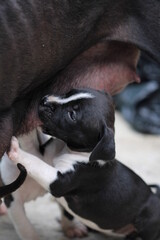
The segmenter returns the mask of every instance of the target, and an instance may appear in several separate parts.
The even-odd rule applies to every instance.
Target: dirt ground
[[[145,135],[135,132],[123,119],[117,112],[116,117],[116,146],[117,158],[124,163],[134,170],[148,183],[160,183],[160,136]],[[33,224],[40,236],[41,240],[67,240],[62,233],[60,225],[58,221],[60,216],[60,212],[58,207],[49,194],[43,197],[39,198],[35,201],[26,204],[26,211],[29,218]],[[7,216],[0,216],[0,240],[19,240],[19,239],[10,221]],[[89,240],[113,240],[113,238],[107,238],[106,236],[96,233],[91,232],[88,237],[84,239]]]

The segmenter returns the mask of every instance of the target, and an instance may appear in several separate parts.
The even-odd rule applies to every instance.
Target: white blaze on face
[[[53,95],[48,97],[47,100],[47,102],[60,104],[64,104],[69,103],[69,102],[78,100],[83,99],[88,99],[95,98],[95,96],[90,93],[77,93],[77,94],[70,96],[66,98],[56,97],[58,96],[53,96]]]

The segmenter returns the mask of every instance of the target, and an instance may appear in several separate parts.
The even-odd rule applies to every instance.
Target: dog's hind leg
[[[24,206],[21,200],[20,200],[14,195],[15,196],[13,199],[13,196],[10,202],[5,199],[5,201],[7,205],[8,209],[8,213],[11,220],[21,240],[39,240],[39,238],[36,232],[26,215],[25,211]]]
[[[138,236],[139,236],[144,240],[156,240],[160,239],[160,201],[157,196],[153,195],[151,195],[151,196],[148,200],[148,201],[143,208],[140,214],[137,218],[134,225],[138,232]]]
[[[65,235],[69,238],[77,238],[75,237],[81,238],[86,237],[88,235],[88,231],[87,227],[80,222],[74,217],[67,212],[62,206],[61,208],[61,223],[62,229]]]
[[[141,238],[139,237],[137,232],[132,232],[132,233],[126,236],[125,239],[126,240],[141,240]]]

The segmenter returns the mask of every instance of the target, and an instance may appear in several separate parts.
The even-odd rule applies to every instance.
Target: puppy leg
[[[16,230],[16,231],[19,236],[21,240],[39,240],[39,238],[35,230],[30,222],[27,217],[25,211],[23,203],[19,200],[15,198],[8,207],[8,213],[11,220]]]
[[[139,240],[143,239],[139,237],[137,232],[134,232],[126,236],[125,240]]]
[[[141,212],[137,218],[134,225],[138,232],[138,236],[139,236],[144,240],[155,240],[159,239],[160,235],[160,199],[158,199],[158,197],[152,194],[143,208]]]
[[[17,139],[14,137],[13,136],[11,143],[10,151],[9,151],[8,155],[9,157],[15,164],[20,163],[26,168],[27,172],[30,176],[31,177],[42,186],[45,190],[50,191],[50,187],[49,189],[50,184],[56,180],[57,179],[58,171],[58,170],[50,166],[37,157],[33,155],[26,152],[19,148],[19,145]]]
[[[158,221],[154,221],[152,217],[150,222],[149,220],[149,224],[140,232],[140,235],[141,239],[146,240],[156,240],[160,239],[160,222]]]
[[[3,215],[4,215],[8,212],[7,211],[5,204],[2,202],[0,206],[0,216]]]
[[[61,214],[62,212],[61,217],[62,217],[61,220],[62,229],[65,235],[69,238],[77,238],[75,237],[81,238],[86,237],[88,234],[88,230],[86,226],[84,225],[71,215],[63,208],[61,208]]]

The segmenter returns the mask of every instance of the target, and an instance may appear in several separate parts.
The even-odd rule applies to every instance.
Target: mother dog
[[[133,1],[117,0],[112,1],[108,0],[76,0],[72,1],[68,0],[29,0],[21,1],[9,0],[0,2],[0,155],[1,157],[9,145],[11,136],[27,132],[39,124],[37,113],[37,104],[41,96],[45,94],[50,89],[57,93],[65,92],[74,87],[85,87],[89,86],[98,89],[105,89],[113,95],[131,81],[140,81],[135,72],[135,69],[139,54],[138,48],[146,51],[151,54],[154,58],[160,62],[160,23],[159,19],[160,13],[160,2],[156,0],[137,0]]]

